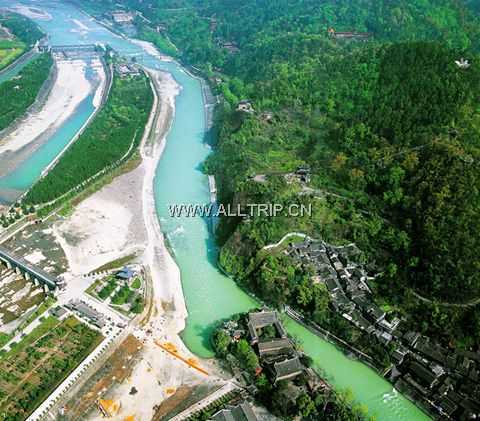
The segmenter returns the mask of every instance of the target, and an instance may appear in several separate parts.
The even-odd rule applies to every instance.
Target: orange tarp
[[[155,340],[155,344],[167,352],[185,363],[189,366],[206,375],[208,375],[208,372],[199,366],[196,360],[192,358],[188,359],[185,358],[180,355],[179,354],[174,344],[167,342],[163,344],[159,342],[161,341]]]

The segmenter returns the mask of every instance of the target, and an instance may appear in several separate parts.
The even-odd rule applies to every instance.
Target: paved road
[[[276,243],[268,245],[263,247],[263,250],[267,250],[278,247],[279,246],[288,238],[293,236],[294,237],[309,238],[306,234],[297,232],[290,232],[285,235]]]

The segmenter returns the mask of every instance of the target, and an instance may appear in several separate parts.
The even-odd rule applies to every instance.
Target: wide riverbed
[[[204,143],[206,128],[206,115],[201,85],[199,81],[186,73],[179,65],[147,54],[136,44],[116,36],[70,5],[49,1],[34,1],[35,7],[47,9],[53,20],[38,20],[39,24],[49,36],[51,44],[62,44],[107,43],[122,54],[136,56],[138,61],[147,66],[170,72],[183,89],[176,101],[175,119],[167,139],[167,145],[157,170],[155,181],[155,195],[157,210],[163,230],[168,238],[181,273],[184,292],[189,313],[186,328],[182,336],[188,347],[199,356],[208,357],[212,355],[208,342],[208,335],[214,323],[235,313],[248,310],[257,304],[238,288],[232,280],[220,273],[216,266],[217,249],[204,220],[197,218],[173,218],[169,216],[167,205],[181,203],[205,203],[209,201],[208,182],[200,168],[202,163],[210,152]],[[306,351],[334,385],[341,388],[349,388],[358,402],[368,406],[371,414],[375,414],[378,420],[411,421],[428,419],[418,408],[393,390],[392,386],[364,365],[347,358],[332,345],[317,337],[293,321],[288,321],[287,326],[289,332],[301,340]],[[0,6],[12,5],[11,0],[0,0]],[[41,159],[44,152],[40,149],[36,155]],[[82,118],[88,118],[87,111]]]

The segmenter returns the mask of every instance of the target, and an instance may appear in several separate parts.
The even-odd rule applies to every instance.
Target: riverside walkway
[[[219,400],[228,395],[230,395],[236,392],[241,392],[240,388],[231,382],[228,382],[219,389],[214,392],[205,398],[191,406],[179,414],[169,420],[172,421],[181,421],[186,420],[193,416],[197,414],[204,409],[214,404]]]

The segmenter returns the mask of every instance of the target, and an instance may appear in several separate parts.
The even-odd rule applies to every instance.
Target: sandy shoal
[[[141,360],[135,367],[128,381],[108,392],[110,397],[122,403],[121,411],[113,420],[123,420],[126,416],[135,414],[135,419],[149,420],[153,415],[155,406],[169,396],[168,390],[175,389],[184,384],[192,385],[205,384],[217,385],[223,382],[213,361],[200,361],[200,365],[209,371],[210,377],[189,368],[186,364],[161,350],[154,341],[173,343],[184,358],[195,358],[182,341],[179,334],[184,328],[187,311],[184,299],[179,268],[166,248],[156,212],[153,187],[156,169],[166,143],[166,134],[173,117],[175,96],[179,93],[179,87],[169,74],[153,71],[151,75],[158,92],[157,99],[160,111],[156,120],[151,116],[146,132],[156,133],[154,139],[144,136],[141,147],[141,164],[134,170],[117,178],[77,206],[72,216],[56,224],[54,231],[67,256],[71,272],[78,276],[115,259],[136,252],[139,260],[149,271],[152,283],[153,310],[147,324],[143,326],[132,325],[128,328],[144,343]],[[102,416],[94,411],[89,419],[100,420]],[[138,391],[134,396],[130,394],[132,386]]]
[[[31,19],[36,19],[41,20],[48,21],[52,19],[52,17],[49,13],[44,10],[37,7],[31,7],[18,3],[9,9],[17,13],[21,14]]]
[[[14,152],[32,143],[40,136],[50,130],[54,130],[64,123],[74,112],[79,105],[92,91],[93,87],[92,83],[88,80],[85,73],[86,63],[81,60],[56,60],[57,76],[53,86],[44,105],[39,111],[28,115],[19,123],[17,128],[0,141],[0,161],[3,154]],[[104,81],[105,77],[102,66],[97,65],[92,66],[96,72],[96,76],[99,80]]]

